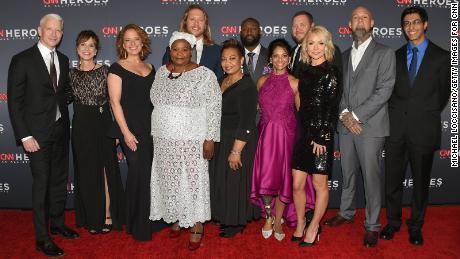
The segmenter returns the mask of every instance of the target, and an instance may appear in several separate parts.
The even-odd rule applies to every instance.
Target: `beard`
[[[254,46],[258,44],[259,44],[261,37],[260,33],[258,36],[250,37],[240,37],[241,41],[243,46]]]
[[[364,28],[357,28],[353,31],[352,32],[352,37],[354,41],[358,42],[362,42],[366,40],[371,34],[371,30],[366,31]]]

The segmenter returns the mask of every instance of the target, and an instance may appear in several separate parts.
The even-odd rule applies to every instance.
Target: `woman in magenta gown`
[[[285,39],[278,39],[271,42],[269,46],[269,53],[270,61],[273,65],[273,72],[258,79],[258,99],[261,112],[261,118],[258,125],[259,137],[254,163],[251,194],[251,201],[262,208],[266,216],[266,221],[262,230],[262,234],[267,240],[275,230],[275,239],[281,241],[285,235],[282,229],[281,222],[285,206],[292,203],[292,156],[295,140],[297,123],[295,115],[295,100],[298,100],[298,79],[288,74],[287,66],[291,56],[291,48]]]

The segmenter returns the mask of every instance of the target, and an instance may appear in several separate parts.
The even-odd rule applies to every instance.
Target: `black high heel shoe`
[[[319,225],[314,239],[311,243],[309,242],[305,242],[303,239],[299,244],[299,246],[304,247],[310,247],[314,245],[317,240],[319,243],[319,237],[321,232],[321,228]]]
[[[102,229],[101,233],[103,234],[107,234],[111,232],[113,226],[112,223],[110,224],[105,223],[102,227]],[[106,221],[108,219],[111,219],[111,217],[106,217]]]
[[[231,238],[235,236],[235,235],[239,233],[243,233],[245,227],[243,226],[227,226],[226,228],[222,230],[219,234],[220,237],[227,238]]]
[[[302,233],[302,236],[299,237],[294,235],[294,233],[291,237],[291,242],[298,242],[302,240],[303,238],[303,236],[305,233],[306,228],[307,224],[307,220],[308,219],[304,218],[304,225]]]

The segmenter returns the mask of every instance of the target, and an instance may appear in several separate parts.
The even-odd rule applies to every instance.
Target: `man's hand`
[[[214,141],[206,140],[205,140],[203,144],[203,158],[207,160],[211,160],[213,156],[214,152]]]
[[[31,153],[34,152],[38,151],[40,148],[39,144],[38,143],[35,139],[36,138],[32,137],[22,142],[23,146],[25,150],[26,151]]]
[[[362,127],[358,121],[353,117],[352,113],[348,112],[345,112],[340,115],[340,119],[346,128],[352,133],[356,135],[359,135],[362,131]]]

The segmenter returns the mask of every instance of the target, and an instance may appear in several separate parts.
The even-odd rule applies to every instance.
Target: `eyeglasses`
[[[417,20],[409,21],[403,21],[403,26],[406,27],[410,26],[411,25],[417,26],[423,24],[423,22],[419,19],[415,19]]]

